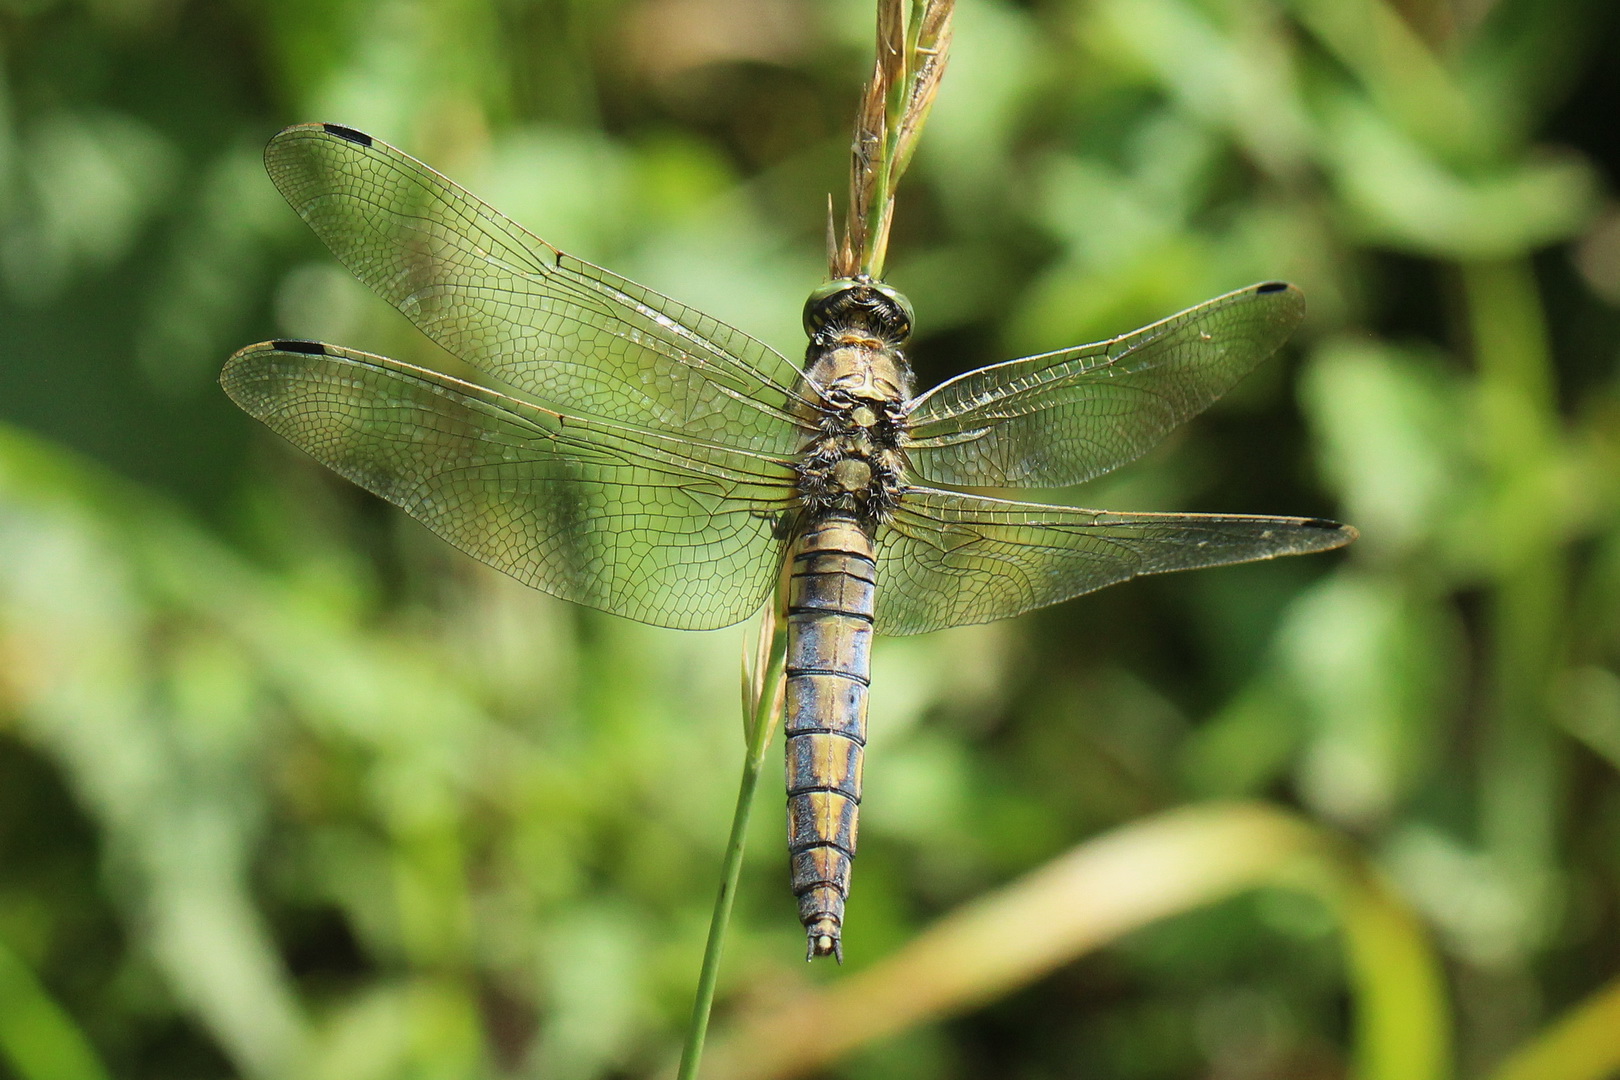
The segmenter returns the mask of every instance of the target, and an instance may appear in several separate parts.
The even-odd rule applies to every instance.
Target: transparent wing
[[[985,367],[941,384],[912,404],[909,455],[912,472],[928,482],[970,487],[1065,486],[1087,481],[1140,456],[1173,428],[1208,406],[1284,342],[1304,315],[1303,295],[1291,285],[1272,281],[1233,292],[1116,339]]]
[[[792,453],[803,439],[788,409],[799,374],[781,355],[739,331],[551,246],[425,165],[380,141],[336,124],[288,127],[272,139],[266,151],[267,171],[284,197],[349,270],[413,321],[423,332],[474,368],[560,409],[770,453]]]
[[[996,500],[923,488],[907,490],[895,517],[880,534],[876,629],[886,634],[910,634],[999,619],[1058,602],[1141,575],[1215,566],[1332,549],[1348,543],[1357,535],[1352,528],[1320,519],[1212,515],[1128,514]]]
[[[281,341],[249,346],[229,359],[220,378],[227,393],[244,410],[344,477],[400,507],[462,551],[550,594],[644,622],[681,629],[710,629],[739,621],[758,608],[774,584],[781,553],[773,529],[780,514],[794,505],[793,470],[784,460],[552,411],[431,371],[365,353],[314,343]]]

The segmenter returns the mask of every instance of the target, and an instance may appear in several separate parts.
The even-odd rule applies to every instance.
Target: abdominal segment
[[[872,541],[853,516],[834,512],[814,523],[795,543],[789,590],[786,707],[788,821],[793,890],[808,934],[808,956],[841,955],[841,927],[855,849],[866,722],[875,585],[875,557]]]

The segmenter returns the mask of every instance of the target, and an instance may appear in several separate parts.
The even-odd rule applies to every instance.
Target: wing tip
[[[1275,305],[1280,304],[1286,309],[1292,310],[1302,319],[1305,307],[1305,299],[1303,291],[1297,286],[1290,282],[1279,280],[1271,280],[1251,286],[1243,292],[1259,300],[1266,300]]]
[[[1328,535],[1322,538],[1326,542],[1320,550],[1329,550],[1347,545],[1359,538],[1359,530],[1352,526],[1323,518],[1310,518],[1300,522],[1303,528],[1319,531]]]
[[[1295,285],[1287,281],[1271,280],[1251,286],[1241,292],[1257,301],[1266,305],[1271,317],[1285,331],[1284,337],[1303,320],[1306,308],[1304,292]]]

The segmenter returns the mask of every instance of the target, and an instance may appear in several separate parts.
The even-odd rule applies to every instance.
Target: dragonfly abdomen
[[[852,514],[832,513],[816,521],[795,544],[789,589],[786,706],[788,819],[793,888],[807,933],[809,956],[841,955],[841,928],[856,843],[866,722],[876,571],[873,541]]]

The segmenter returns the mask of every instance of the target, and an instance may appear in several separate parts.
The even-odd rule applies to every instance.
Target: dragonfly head
[[[884,283],[864,278],[838,278],[825,283],[812,292],[805,305],[803,318],[805,331],[812,340],[819,340],[830,331],[855,329],[865,331],[889,345],[902,345],[910,336],[914,322],[913,308],[904,295]]]

